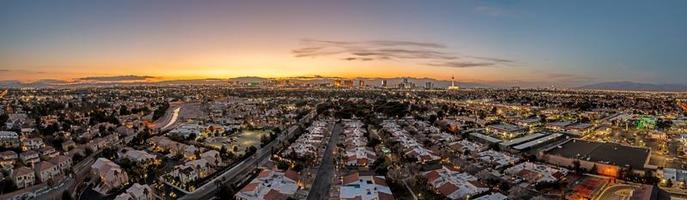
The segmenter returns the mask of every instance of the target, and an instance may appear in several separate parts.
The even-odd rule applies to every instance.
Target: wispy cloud
[[[294,57],[308,57],[312,58],[321,57],[336,57],[341,60],[350,61],[373,61],[386,60],[406,62],[410,62],[427,66],[465,68],[473,67],[498,66],[502,66],[514,62],[513,60],[498,58],[478,56],[458,56],[457,54],[446,51],[448,47],[444,44],[425,42],[386,40],[356,41],[343,41],[323,40],[305,39],[301,41],[303,47],[295,49],[291,52]]]
[[[478,59],[482,59],[483,60],[495,62],[502,63],[512,63],[516,61],[514,61],[509,59],[497,58],[490,57],[474,56],[470,56],[470,57]]]
[[[494,66],[494,63],[480,62],[470,62],[454,61],[454,62],[434,63],[429,63],[426,65],[435,66],[445,67],[462,68],[483,67],[487,67]]]
[[[87,77],[79,78],[79,80],[84,81],[90,81],[111,82],[115,82],[134,81],[143,81],[151,79],[155,79],[157,77],[149,76],[143,76],[129,75],[125,75],[123,76],[107,76]]]
[[[24,70],[22,69],[0,69],[0,73],[22,73],[29,74],[27,73],[34,74],[42,74],[46,72],[41,71]]]

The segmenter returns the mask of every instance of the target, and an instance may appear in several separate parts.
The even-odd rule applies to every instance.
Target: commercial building
[[[579,166],[584,169],[589,170],[595,169],[598,174],[615,177],[619,177],[621,170],[629,170],[636,174],[642,175],[645,173],[645,169],[652,168],[649,164],[650,149],[626,146],[614,143],[606,143],[589,141],[577,139],[569,139],[563,143],[545,150],[540,153],[541,159],[549,163],[564,167],[575,167],[575,162],[579,162]]]

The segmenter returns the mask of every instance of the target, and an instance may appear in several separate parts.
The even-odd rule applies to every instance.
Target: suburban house
[[[122,170],[120,166],[113,162],[105,158],[98,158],[95,163],[91,167],[91,174],[100,181],[96,187],[95,190],[101,193],[105,194],[114,188],[118,188],[128,183],[128,176],[126,172]]]
[[[236,199],[241,200],[251,200],[274,199],[286,199],[290,196],[296,193],[299,187],[298,185],[299,181],[299,176],[297,172],[289,170],[285,171],[277,171],[266,169],[264,169],[256,178],[238,192],[235,196]]]
[[[19,188],[25,188],[31,186],[35,184],[35,171],[27,167],[20,167],[16,169],[15,169],[12,175],[14,182],[18,189]]]

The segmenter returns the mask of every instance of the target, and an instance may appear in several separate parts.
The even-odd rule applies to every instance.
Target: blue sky
[[[578,85],[591,82],[622,81],[686,84],[687,63],[687,1],[420,1],[362,1],[193,1],[51,1],[3,1],[0,7],[0,75],[5,79],[33,80],[47,78],[71,78],[94,75],[145,75],[171,77],[293,76],[300,75],[393,76],[419,76],[446,79],[453,75],[462,80],[480,82],[529,82],[535,85]],[[363,52],[379,55],[379,50],[392,47],[403,52],[420,50],[424,54],[437,51],[446,56],[441,59],[394,54],[390,60],[386,56],[350,58]],[[293,51],[305,48],[347,49],[336,54],[326,51],[304,57],[293,56]],[[429,43],[439,45],[434,49],[429,49],[397,42]],[[346,46],[331,45],[311,41],[327,41],[346,42]],[[392,41],[394,46],[381,46],[371,41]],[[494,62],[496,58],[509,62]],[[353,51],[348,43],[355,44]]]

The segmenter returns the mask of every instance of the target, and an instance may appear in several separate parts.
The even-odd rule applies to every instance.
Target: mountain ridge
[[[679,84],[661,84],[645,83],[626,81],[617,81],[613,82],[604,82],[587,85],[579,87],[577,89],[583,89],[606,90],[614,90],[637,91],[662,91],[679,92],[683,92],[687,91],[687,85]]]

